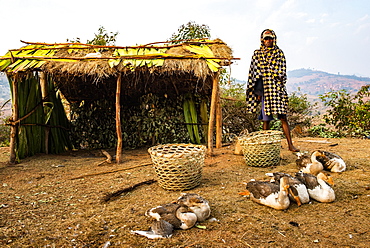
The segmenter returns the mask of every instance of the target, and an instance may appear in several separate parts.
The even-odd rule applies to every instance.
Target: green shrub
[[[338,138],[342,137],[341,134],[335,131],[331,131],[326,125],[322,123],[323,124],[321,124],[314,126],[308,130],[310,136],[316,137],[329,138]]]
[[[336,131],[342,136],[353,136],[357,137],[362,136],[368,136],[370,131],[370,99],[369,101],[370,94],[370,85],[366,85],[361,88],[356,94],[352,95],[345,90],[331,91],[319,97],[324,102],[325,106],[328,106],[329,108],[324,116],[324,121],[326,124],[334,126]]]
[[[0,147],[5,147],[9,146],[10,142],[10,126],[5,125],[6,122],[7,124],[7,119],[11,118],[9,117],[5,117],[4,119],[4,115],[1,111],[9,102],[11,100],[8,100],[0,106],[0,119],[1,117],[0,124]]]
[[[10,127],[4,124],[1,124],[0,127],[0,147],[8,147],[10,144]],[[5,120],[4,121],[5,123]]]

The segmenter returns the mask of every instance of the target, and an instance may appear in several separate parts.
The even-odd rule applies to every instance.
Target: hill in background
[[[346,90],[350,93],[357,93],[361,88],[363,86],[370,84],[370,78],[366,77],[360,77],[356,76],[331,74],[326,72],[307,69],[297,69],[299,70],[288,71],[288,76],[287,89],[288,93],[296,92],[300,92],[302,94],[306,94],[309,102],[313,103],[318,102],[317,111],[325,111],[323,104],[319,98],[319,96],[331,91]]]
[[[288,92],[298,91],[299,89],[302,93],[314,96],[317,96],[333,90],[335,91],[339,90],[344,89],[351,93],[354,93],[361,89],[361,87],[365,85],[370,84],[370,78],[345,75],[340,75],[332,74],[320,71],[316,71],[308,69],[297,69],[299,70],[288,71],[288,79],[287,88]]]

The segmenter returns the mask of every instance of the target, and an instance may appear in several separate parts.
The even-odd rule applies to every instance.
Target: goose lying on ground
[[[322,164],[325,170],[327,170],[333,172],[342,172],[346,170],[346,164],[342,158],[338,155],[334,153],[326,151],[318,150],[316,151],[315,152],[316,156],[316,160]]]
[[[330,175],[321,172],[316,176],[306,173],[298,172],[295,176],[306,185],[309,194],[311,198],[317,201],[325,203],[333,202],[335,199],[335,193],[333,189],[330,185],[331,184],[333,185],[334,183]]]
[[[288,177],[289,193],[290,200],[294,201],[300,206],[303,204],[308,203],[310,199],[309,200],[309,195],[306,187],[305,184],[298,179],[286,173],[278,172],[274,172],[276,173],[266,173],[266,175],[272,177],[275,182],[279,182],[282,177]]]
[[[184,205],[188,207],[192,212],[196,214],[197,217],[197,221],[200,222],[204,221],[210,216],[211,212],[209,204],[209,202],[205,199],[199,195],[194,193],[183,193],[177,200],[176,204]]]
[[[181,229],[185,230],[191,228],[198,222],[204,221],[206,219],[210,216],[210,209],[208,201],[202,197],[196,194],[192,193],[186,193],[179,197],[177,201],[152,208],[147,211],[145,215],[153,218],[153,223],[149,231],[131,231],[132,233],[141,235],[151,239],[158,238],[167,238],[171,237],[175,229]]]
[[[260,204],[265,205],[278,210],[284,210],[288,208],[290,204],[288,193],[289,186],[287,177],[282,177],[279,184],[263,181],[252,181],[248,182],[246,187],[246,191],[238,194],[245,195],[249,195],[252,200]]]
[[[322,171],[324,170],[324,168],[323,164],[319,161],[317,160],[317,156],[321,154],[321,153],[317,151],[313,151],[315,152],[312,152],[310,156],[309,156],[306,154],[298,152],[297,154],[297,158],[296,163],[298,167],[299,167],[301,172],[306,173],[313,174],[311,175],[316,175]]]

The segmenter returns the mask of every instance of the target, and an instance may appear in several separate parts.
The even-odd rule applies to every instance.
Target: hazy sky
[[[20,48],[23,44],[20,40],[32,42],[60,43],[78,37],[84,42],[92,39],[101,25],[109,32],[119,32],[116,45],[125,46],[163,41],[171,37],[181,25],[191,21],[210,26],[212,38],[220,38],[233,49],[234,57],[242,59],[232,66],[232,77],[246,81],[251,56],[260,43],[259,38],[261,32],[266,28],[271,28],[276,32],[279,46],[284,52],[287,59],[288,71],[301,68],[308,68],[327,72],[370,77],[370,1],[366,0],[205,0],[188,0],[184,1],[168,0],[98,0],[0,0],[1,33],[0,46],[0,55],[4,55],[8,49]]]

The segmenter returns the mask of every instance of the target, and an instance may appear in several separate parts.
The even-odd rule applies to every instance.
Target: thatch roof
[[[9,73],[14,73],[33,70],[41,70],[51,75],[67,99],[73,101],[84,99],[92,99],[104,97],[114,97],[117,75],[122,74],[122,82],[123,96],[133,99],[140,95],[148,93],[173,94],[177,95],[185,92],[194,91],[203,94],[210,94],[211,86],[211,79],[221,66],[229,65],[233,59],[231,50],[222,40],[202,40],[187,41],[179,44],[163,43],[155,43],[146,45],[126,47],[110,46],[96,46],[87,44],[73,43],[48,44],[44,43],[30,43],[19,49],[10,50],[7,54],[0,58],[0,70]]]

